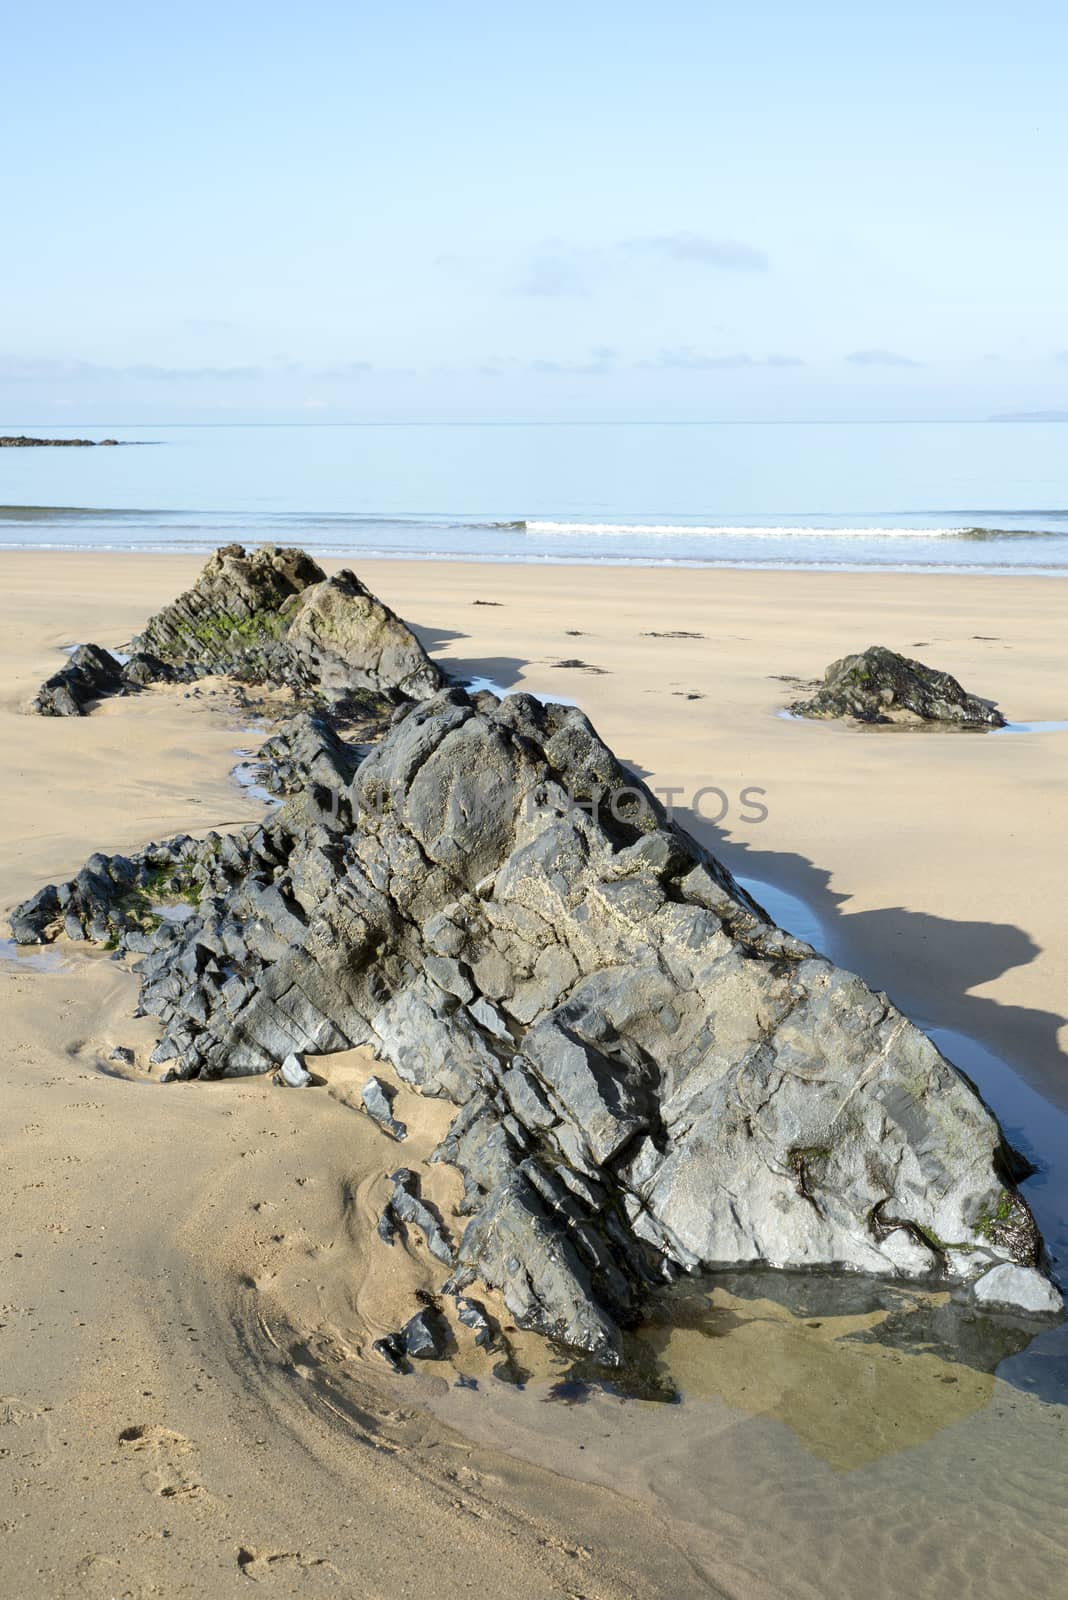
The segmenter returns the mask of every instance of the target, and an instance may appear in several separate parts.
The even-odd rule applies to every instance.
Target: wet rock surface
[[[845,657],[829,665],[823,681],[811,697],[793,702],[788,709],[796,715],[820,719],[850,718],[869,723],[912,721],[947,724],[978,729],[1005,727],[1005,719],[994,703],[966,692],[954,677],[881,646],[873,646],[858,654]]]
[[[463,1174],[463,1235],[452,1239],[408,1168],[396,1171],[380,1229],[384,1240],[410,1236],[449,1272],[442,1291],[462,1297],[477,1280],[498,1291],[514,1322],[613,1365],[649,1293],[682,1273],[745,1266],[847,1269],[873,1277],[987,1286],[1033,1312],[1037,1282],[1058,1302],[1042,1273],[1041,1245],[997,1123],[970,1084],[888,1000],[775,926],[715,859],[680,830],[574,708],[446,690],[397,708],[382,740],[359,751],[351,784],[330,739],[320,742],[316,770],[267,821],[229,835],[170,839],[129,857],[94,856],[71,883],[47,886],[13,914],[17,941],[85,937],[138,957],[141,1008],[164,1025],[153,1059],[171,1079],[273,1072],[288,1058],[369,1045],[409,1087],[459,1108],[435,1157]],[[190,906],[185,921],[162,919],[150,908],[168,895]],[[403,1332],[392,1354],[407,1359]]]
[[[288,688],[308,709],[325,706],[336,712],[379,716],[404,698],[420,698],[438,689],[444,678],[407,626],[347,569],[329,578],[303,550],[271,546],[250,552],[237,544],[221,548],[210,558],[194,587],[156,615],[132,644],[130,661],[121,669],[115,658],[95,645],[81,646],[66,666],[46,682],[34,703],[34,709],[47,715],[83,715],[92,700],[159,682],[190,681],[211,674],[225,674],[245,682]]]

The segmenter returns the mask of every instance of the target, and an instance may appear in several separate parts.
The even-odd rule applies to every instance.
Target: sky
[[[912,0],[874,2],[542,0],[535,6],[418,0],[186,3],[179,7],[57,3],[12,9],[4,25],[3,328],[0,334],[0,425],[259,420],[765,420],[966,418],[1068,407],[1068,210],[1066,206],[1068,10],[1062,3]]]

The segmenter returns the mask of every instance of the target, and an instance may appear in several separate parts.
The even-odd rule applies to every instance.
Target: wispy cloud
[[[96,363],[75,359],[0,357],[0,379],[11,381],[38,381],[57,382],[73,380],[102,380],[126,377],[155,381],[216,380],[244,380],[261,378],[267,370],[262,365],[181,367],[142,363],[119,365]]]
[[[748,272],[763,272],[768,270],[770,263],[767,254],[762,250],[748,243],[728,237],[714,237],[691,232],[679,232],[674,234],[641,236],[623,241],[620,248],[626,251],[654,253],[675,261],[690,262],[721,270]]]
[[[196,334],[214,335],[220,332],[231,332],[237,330],[240,325],[236,322],[228,319],[202,318],[186,318],[179,324],[184,331]]]
[[[769,270],[769,258],[763,250],[737,239],[681,231],[673,234],[637,236],[600,245],[582,245],[559,239],[547,240],[527,258],[514,285],[519,293],[542,298],[587,297],[594,282],[617,275],[626,265],[641,257],[657,258],[662,262],[690,264],[716,271],[757,274]]]
[[[377,370],[372,362],[355,360],[323,366],[312,366],[280,356],[268,363],[224,366],[178,366],[149,363],[117,364],[97,363],[74,359],[0,357],[0,381],[33,382],[105,381],[119,379],[132,379],[154,382],[221,381],[260,381],[271,378],[298,377],[329,379],[350,379],[362,377]]]
[[[617,352],[610,346],[597,346],[590,350],[588,359],[575,361],[564,361],[535,359],[527,363],[527,370],[533,373],[554,376],[607,376],[617,371]]]
[[[661,350],[655,358],[647,358],[634,363],[637,367],[649,370],[724,371],[760,366],[781,367],[798,367],[804,365],[800,358],[786,355],[769,355],[765,357],[756,357],[744,352],[713,354],[702,353],[688,346]]]
[[[540,298],[557,298],[583,296],[589,292],[582,272],[574,259],[564,254],[536,256],[525,269],[517,286],[520,293]]]
[[[315,377],[327,379],[346,379],[362,377],[375,371],[374,363],[366,360],[351,360],[315,369],[309,374]]]
[[[854,350],[844,358],[851,364],[863,367],[871,367],[875,366],[913,368],[921,367],[923,363],[902,354],[881,348]]]
[[[729,370],[747,367],[754,364],[752,357],[744,352],[715,355],[706,355],[687,347],[662,350],[654,359],[645,359],[635,363],[638,367],[646,369],[669,369],[695,371]]]

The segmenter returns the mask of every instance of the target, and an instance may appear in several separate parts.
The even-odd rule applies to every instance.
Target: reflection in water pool
[[[64,966],[64,958],[62,951],[51,946],[19,946],[13,938],[2,938],[0,942],[0,963],[7,965],[10,970],[35,971],[58,971]]]
[[[249,798],[258,800],[268,807],[278,807],[282,805],[282,799],[274,794],[259,781],[263,771],[263,765],[245,749],[236,749],[234,753],[244,758],[231,771],[231,776]]]

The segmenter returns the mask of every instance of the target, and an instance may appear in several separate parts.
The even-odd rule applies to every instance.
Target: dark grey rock
[[[372,1349],[381,1356],[396,1373],[405,1374],[412,1370],[406,1358],[406,1346],[404,1332],[395,1332],[373,1341]]]
[[[379,1127],[397,1141],[403,1141],[407,1136],[407,1128],[405,1124],[394,1117],[392,1113],[392,1101],[390,1089],[379,1078],[372,1076],[361,1090],[361,1100],[366,1111]]]
[[[122,671],[116,658],[109,652],[94,644],[82,644],[73,651],[66,665],[45,681],[34,700],[33,709],[43,716],[82,716],[93,701],[119,691],[123,685]]]
[[[192,674],[192,669],[167,662],[148,652],[136,652],[121,666],[121,676],[125,684],[134,688],[143,688],[155,683],[168,683],[188,681]]]
[[[98,441],[79,438],[44,438],[29,436],[1,436],[0,441],[0,448],[25,448],[32,447],[71,448],[106,446],[115,446],[120,442],[111,438]]]
[[[452,1341],[448,1324],[441,1312],[433,1307],[424,1307],[411,1318],[401,1332],[405,1354],[410,1358],[440,1360],[448,1354]]]
[[[474,1333],[476,1345],[482,1348],[495,1349],[500,1342],[500,1331],[490,1318],[483,1305],[477,1300],[461,1295],[456,1300],[458,1321]]]
[[[255,763],[260,779],[271,792],[280,795],[289,795],[317,783],[334,792],[344,791],[350,785],[361,756],[360,752],[340,738],[329,718],[322,712],[302,712],[283,725],[257,752]]]
[[[844,657],[828,666],[823,682],[810,698],[794,702],[789,709],[797,715],[821,719],[850,718],[871,723],[902,721],[941,722],[957,726],[987,729],[1005,726],[1005,719],[993,702],[970,694],[952,676],[880,646],[872,646],[861,653]]]
[[[455,1252],[440,1218],[421,1197],[418,1176],[408,1168],[400,1168],[392,1176],[393,1192],[387,1206],[387,1213],[391,1223],[414,1227],[423,1235],[428,1249],[439,1260],[450,1267],[454,1264]]]
[[[10,920],[12,932],[15,942],[22,945],[46,942],[51,927],[58,922],[64,902],[56,885],[45,885],[13,912]]]

